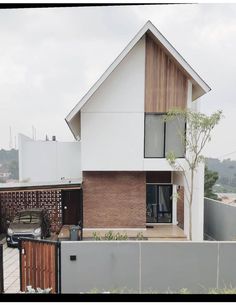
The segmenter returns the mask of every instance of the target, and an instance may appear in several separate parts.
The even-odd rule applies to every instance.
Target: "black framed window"
[[[164,121],[164,117],[165,113],[145,114],[144,154],[144,158],[165,158],[169,152],[173,152],[177,158],[183,158],[185,154],[185,146],[181,135],[184,135],[186,129],[186,125],[184,119],[179,118],[175,118],[166,122]]]

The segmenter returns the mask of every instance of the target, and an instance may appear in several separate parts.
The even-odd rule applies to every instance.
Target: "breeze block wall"
[[[47,210],[47,212],[51,226],[51,232],[59,232],[62,225],[62,202],[61,189],[31,189],[29,190],[1,191],[0,192],[0,232],[6,232],[7,226],[6,219],[13,220],[18,211],[35,208],[43,208]]]
[[[145,172],[125,172],[121,171],[115,172],[111,171],[107,172],[103,171],[99,171],[95,172],[91,171],[85,171],[83,174],[83,206],[84,228],[144,228],[146,224],[146,176]]]

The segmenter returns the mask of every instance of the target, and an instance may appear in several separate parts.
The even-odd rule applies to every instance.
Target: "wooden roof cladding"
[[[154,112],[166,112],[173,108],[177,108],[185,109],[187,102],[187,78],[185,74],[181,71],[177,65],[167,54],[164,50],[162,46],[158,44],[146,33],[146,51],[145,74],[145,112],[149,113]]]

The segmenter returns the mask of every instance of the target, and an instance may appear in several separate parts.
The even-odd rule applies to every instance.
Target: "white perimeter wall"
[[[68,142],[46,141],[35,141],[23,135],[19,135],[19,177],[20,181],[31,182],[52,182],[74,180],[81,180],[81,175],[80,142]]]

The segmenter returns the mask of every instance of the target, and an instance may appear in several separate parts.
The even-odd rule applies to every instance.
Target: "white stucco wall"
[[[82,176],[81,170],[80,147],[80,142],[68,142],[46,141],[35,141],[23,135],[19,135],[19,180],[27,182],[57,182],[73,180],[80,181]]]
[[[81,132],[82,154],[82,170],[141,170],[143,166],[144,124],[144,94],[145,72],[145,40],[143,37],[104,82],[83,107],[81,111]]]
[[[81,144],[82,170],[154,170],[164,171],[172,170],[166,159],[155,158],[147,159],[144,158],[144,113],[145,87],[145,41],[144,36],[110,75],[82,108],[81,111]]]

